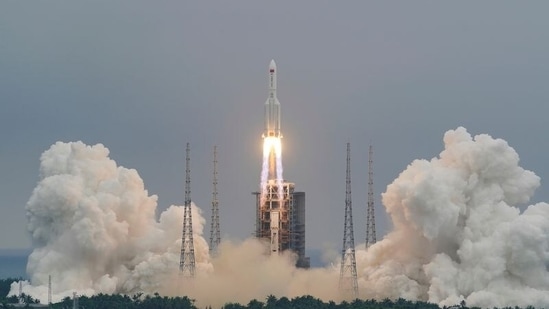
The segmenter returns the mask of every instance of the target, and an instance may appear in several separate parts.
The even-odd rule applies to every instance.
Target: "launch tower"
[[[365,245],[367,250],[371,245],[376,244],[375,213],[373,191],[373,167],[372,169],[373,163],[373,148],[371,144],[369,147],[368,174],[368,190],[367,213],[366,236],[366,240]]]
[[[219,212],[219,206],[217,186],[218,183],[217,178],[217,146],[214,146],[213,173],[213,182],[212,205],[211,219],[210,236],[210,254],[215,254],[221,241],[220,233]]]
[[[195,258],[192,223],[192,216],[190,182],[190,147],[188,142],[186,145],[186,173],[185,192],[184,213],[182,237],[182,242],[180,258],[180,273],[185,277],[190,278],[194,278],[195,272]]]
[[[264,120],[265,124],[263,136],[263,160],[259,192],[253,192],[256,198],[256,237],[265,241],[268,245],[270,254],[275,254],[287,250],[291,250],[295,252],[298,258],[296,266],[308,268],[310,264],[309,258],[305,256],[305,192],[296,192],[294,183],[284,181],[282,174],[282,157],[280,121],[280,103],[277,98],[276,92],[277,88],[277,68],[273,59],[269,66],[269,94],[264,109]]]
[[[356,263],[353,226],[352,209],[351,177],[351,167],[350,163],[351,159],[350,154],[350,143],[347,143],[346,175],[346,187],[345,208],[344,231],[342,254],[340,272],[339,286],[340,292],[344,297],[349,297],[358,298],[358,289]]]

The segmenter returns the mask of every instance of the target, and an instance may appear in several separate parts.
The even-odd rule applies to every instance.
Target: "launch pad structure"
[[[282,173],[281,117],[281,110],[277,95],[277,70],[276,63],[272,60],[268,69],[269,94],[264,106],[264,131],[262,136],[263,140],[263,160],[259,192],[252,192],[256,199],[256,227],[255,236],[265,242],[270,254],[276,254],[291,249],[297,256],[296,267],[309,268],[310,264],[309,258],[305,256],[305,192],[296,192],[294,183],[284,181]]]
[[[310,268],[310,258],[305,256],[305,192],[299,192],[295,191],[295,183],[283,182],[283,196],[279,196],[278,184],[274,181],[270,181],[267,185],[267,193],[262,204],[261,192],[253,192],[256,198],[256,226],[255,237],[268,241],[271,254],[287,250],[291,250],[297,254],[297,258],[296,266],[302,268]]]

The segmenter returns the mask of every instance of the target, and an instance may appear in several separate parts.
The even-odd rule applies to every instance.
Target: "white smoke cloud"
[[[297,270],[294,266],[296,257],[288,253],[277,256],[265,255],[265,246],[255,239],[249,239],[241,243],[222,242],[216,257],[210,258],[207,244],[202,235],[205,222],[200,209],[192,205],[193,227],[197,277],[189,284],[179,276],[179,263],[183,214],[183,207],[171,206],[156,219],[157,197],[148,195],[142,180],[135,170],[119,167],[108,157],[109,151],[102,145],[87,146],[81,142],[71,143],[58,142],[41,155],[40,180],[27,204],[28,229],[36,247],[30,256],[27,268],[31,281],[23,283],[23,292],[39,299],[43,304],[48,302],[48,276],[52,278],[53,302],[75,293],[89,295],[100,293],[123,293],[132,295],[141,292],[152,294],[158,292],[164,295],[187,295],[197,300],[199,304],[219,306],[231,301],[248,302],[252,298],[265,299],[269,294],[293,296],[308,294],[325,295],[333,299],[337,299],[337,277],[335,272],[322,270],[311,271]],[[18,294],[18,283],[13,283],[10,294]],[[328,282],[324,285],[312,284],[319,281]]]
[[[155,217],[157,197],[148,195],[142,180],[135,170],[117,166],[108,156],[109,150],[102,145],[87,146],[81,142],[71,143],[58,142],[42,154],[40,170],[41,179],[26,206],[28,226],[35,248],[29,258],[27,268],[32,284],[26,284],[22,291],[47,303],[47,293],[48,277],[52,277],[54,301],[70,295],[75,291],[80,294],[155,292],[161,290],[163,280],[178,271],[183,212],[182,207],[172,206],[162,213],[158,222]],[[208,247],[201,235],[205,221],[200,214],[200,209],[193,204],[192,209],[194,218],[193,227],[196,234],[195,243],[197,266],[202,272],[212,268],[209,263]],[[12,294],[17,290],[12,287]]]
[[[29,228],[36,248],[29,258],[28,271],[32,281],[24,285],[23,292],[47,302],[47,277],[51,274],[55,301],[76,291],[82,294],[156,292],[166,295],[188,295],[202,305],[220,306],[226,302],[247,303],[251,298],[264,299],[268,294],[291,297],[307,294],[326,300],[340,300],[338,293],[338,262],[325,269],[302,270],[294,267],[295,257],[288,253],[272,256],[264,254],[264,245],[253,238],[237,243],[224,240],[216,257],[209,257],[207,244],[202,235],[205,221],[198,208],[193,205],[193,221],[197,274],[192,286],[180,281],[178,270],[183,212],[181,207],[171,206],[155,220],[156,196],[149,196],[137,171],[117,166],[108,156],[108,150],[102,145],[89,146],[79,143],[56,143],[41,156],[41,178],[27,205]],[[383,196],[383,203],[393,222],[394,230],[366,251],[357,245],[357,263],[361,298],[403,298],[433,302],[442,305],[454,305],[464,300],[469,304],[483,307],[532,305],[540,307],[549,305],[549,204],[541,203],[527,207],[522,213],[517,205],[527,203],[541,182],[535,174],[520,167],[518,154],[504,141],[485,135],[471,136],[463,127],[447,132],[444,137],[445,148],[437,158],[413,161],[387,189]],[[13,284],[11,294],[17,293],[18,285]]]
[[[394,224],[394,230],[367,252],[359,252],[358,258],[363,294],[367,297],[402,297],[429,301],[443,305],[452,305],[464,300],[469,304],[484,307],[526,305],[549,306],[549,204],[541,203],[529,207],[521,214],[516,205],[528,202],[541,181],[535,174],[520,167],[518,154],[503,140],[484,135],[472,137],[463,127],[447,132],[444,137],[445,148],[439,156],[429,161],[416,160],[389,186],[383,196],[383,202]]]

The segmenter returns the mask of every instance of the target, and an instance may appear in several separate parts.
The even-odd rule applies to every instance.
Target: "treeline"
[[[7,278],[5,279],[0,279],[0,301],[2,301],[6,300],[8,294],[11,288],[11,284],[14,282],[22,280],[21,278]]]
[[[160,296],[157,292],[153,295],[146,295],[138,294],[131,297],[127,295],[117,294],[112,295],[100,294],[89,297],[84,296],[80,296],[77,298],[78,308],[89,309],[157,309],[199,309],[194,305],[194,301],[185,296],[181,297],[174,297]],[[69,309],[73,308],[73,299],[67,297],[60,302],[52,305],[52,308],[57,309]]]
[[[0,303],[5,307],[6,304],[10,304],[21,303],[29,304],[38,303],[38,301],[27,295],[23,294],[21,296],[21,300],[17,295],[13,295],[9,297],[7,296],[10,291],[12,283],[23,280],[22,278],[8,278],[4,279],[0,279]]]
[[[332,301],[325,302],[311,296],[302,296],[289,299],[285,297],[277,298],[271,294],[264,301],[253,299],[245,305],[237,303],[228,303],[220,308],[213,308],[207,305],[203,309],[420,309],[481,309],[476,307],[467,307],[465,301],[455,306],[441,308],[435,304],[418,301],[411,301],[400,298],[396,300],[385,299],[380,301],[374,300],[363,300],[359,299],[349,302],[336,303]],[[110,295],[100,294],[89,297],[85,296],[78,296],[77,307],[83,309],[199,309],[195,304],[194,300],[187,297],[174,297],[160,296],[157,292],[153,295],[144,295],[140,293],[132,296],[117,294]],[[16,308],[29,308],[38,302],[31,297],[26,295],[20,300],[18,296],[7,297],[11,287],[11,283],[20,279],[9,278],[0,280],[0,308],[15,308],[17,303],[23,304]],[[60,302],[51,305],[51,309],[72,309],[75,301],[71,298],[66,297]],[[505,307],[504,309],[521,309],[517,307]],[[526,309],[536,309],[529,305]]]
[[[224,306],[223,309],[405,309],[409,308],[436,309],[440,309],[438,305],[424,302],[414,302],[403,299],[399,299],[395,301],[387,299],[380,301],[355,299],[354,301],[348,302],[344,301],[340,303],[336,303],[333,301],[325,302],[317,298],[310,296],[303,296],[290,299],[283,297],[277,299],[275,296],[271,295],[267,297],[265,302],[254,300],[250,301],[247,305],[242,305],[234,303],[229,303]]]

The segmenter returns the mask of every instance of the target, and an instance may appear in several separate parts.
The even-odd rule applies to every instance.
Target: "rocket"
[[[266,100],[264,111],[265,109],[264,122],[265,127],[264,130],[263,137],[281,137],[280,128],[280,102],[278,101],[276,92],[277,88],[277,70],[275,61],[271,60],[269,67],[269,93],[267,101]]]
[[[262,136],[264,140],[263,151],[263,166],[261,176],[261,206],[264,212],[263,216],[268,219],[270,231],[270,248],[272,253],[280,251],[280,235],[282,216],[282,209],[285,202],[284,189],[282,173],[282,162],[281,137],[280,124],[280,103],[277,97],[277,68],[274,59],[270,61],[268,74],[269,88],[268,97],[264,107],[264,131]]]

